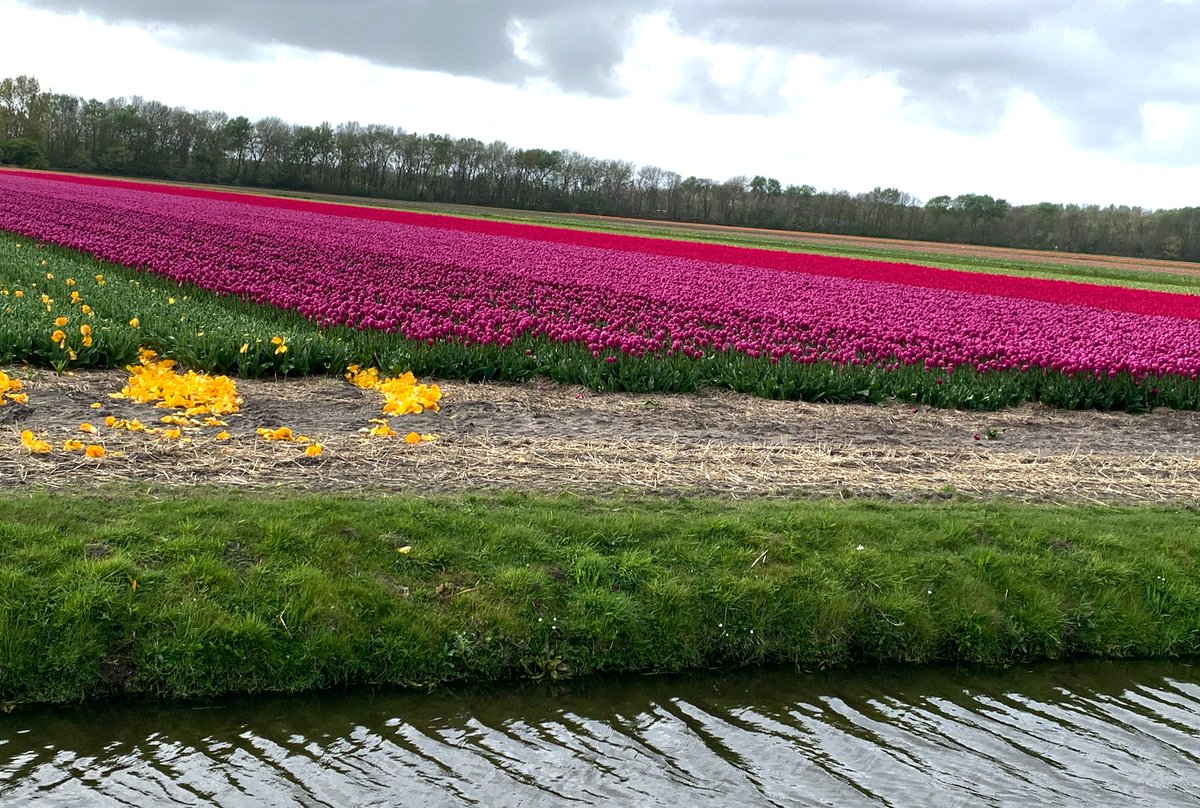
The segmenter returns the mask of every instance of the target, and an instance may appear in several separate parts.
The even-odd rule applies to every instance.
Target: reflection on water
[[[857,806],[1097,805],[1200,806],[1200,670],[1187,665],[1087,663],[995,672],[901,671],[846,674],[742,673],[584,682],[548,689],[525,687],[433,693],[346,694],[230,701],[211,705],[62,709],[0,716],[0,806],[209,806],[547,806],[596,804],[642,806]]]

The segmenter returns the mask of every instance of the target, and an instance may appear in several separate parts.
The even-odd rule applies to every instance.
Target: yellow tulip
[[[36,437],[31,430],[26,430],[21,433],[21,440],[24,447],[33,454],[44,454],[52,452],[50,444],[43,440]]]

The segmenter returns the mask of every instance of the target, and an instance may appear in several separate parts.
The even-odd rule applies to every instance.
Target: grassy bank
[[[475,498],[370,498],[147,491],[7,495],[0,500],[0,697],[6,706],[130,695],[173,698],[312,689],[351,684],[413,685],[745,665],[787,665],[807,669],[861,664],[959,662],[995,665],[1072,656],[1177,657],[1200,653],[1200,529],[1194,513],[1164,509],[1040,508],[995,503],[755,502],[521,497]]]
[[[248,377],[342,373],[352,362],[393,374],[411,371],[421,377],[474,381],[521,382],[540,377],[602,391],[646,393],[693,392],[703,387],[722,388],[772,399],[878,403],[887,399],[940,407],[993,410],[1034,400],[1057,408],[1144,411],[1160,406],[1194,410],[1200,400],[1200,380],[1168,375],[1148,382],[1123,371],[1113,377],[1068,374],[1053,370],[980,372],[961,367],[952,373],[911,365],[889,370],[873,365],[836,365],[826,362],[772,361],[734,352],[710,352],[702,358],[673,357],[594,356],[586,345],[555,342],[539,337],[519,336],[509,346],[413,341],[396,334],[339,327],[322,328],[294,312],[220,296],[0,231],[0,365],[25,363],[58,369],[122,367],[136,363],[139,345],[151,349],[189,369]],[[277,351],[275,338],[286,340],[288,351]],[[92,335],[85,341],[79,329],[86,325]],[[61,316],[70,322],[60,330],[55,321]]]

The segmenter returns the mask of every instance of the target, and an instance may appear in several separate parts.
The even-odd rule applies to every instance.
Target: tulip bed
[[[191,300],[182,311],[125,304],[119,316],[137,320],[140,332],[131,336],[122,319],[94,327],[95,347],[65,346],[40,320],[71,300],[67,289],[48,291],[49,278],[2,303],[25,324],[0,331],[0,359],[59,363],[69,349],[81,365],[129,362],[139,343],[198,369],[240,373],[341,372],[351,362],[450,378],[519,380],[540,374],[601,389],[679,391],[712,384],[765,396],[822,400],[902,399],[949,406],[998,407],[1036,399],[1055,406],[1137,410],[1161,405],[1193,409],[1200,404],[1200,297],[1117,287],[944,270],[908,265],[588,232],[124,182],[0,172],[0,229],[147,273],[127,275],[126,285]],[[248,335],[270,332],[244,320],[288,318],[297,350],[279,360],[260,338],[247,356]],[[32,280],[13,271],[0,285],[15,288]],[[234,314],[192,315],[193,305]]]

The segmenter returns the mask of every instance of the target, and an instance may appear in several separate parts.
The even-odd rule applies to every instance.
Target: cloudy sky
[[[714,179],[760,174],[797,184],[859,192],[893,185],[924,200],[939,194],[987,193],[1017,204],[1045,201],[1173,207],[1200,205],[1200,0],[521,0],[0,0],[4,32],[0,76],[34,75],[45,89],[96,98],[138,95],[173,105],[309,124],[354,120],[530,147],[563,148]]]

